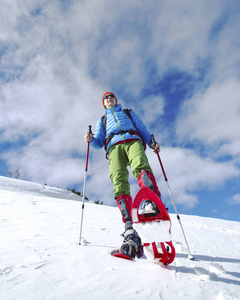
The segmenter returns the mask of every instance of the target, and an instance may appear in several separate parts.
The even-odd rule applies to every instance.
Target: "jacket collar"
[[[112,108],[105,109],[107,108],[103,109],[105,110],[105,114],[111,113],[113,108],[114,113],[115,112],[122,110],[122,105],[120,104],[118,104]]]

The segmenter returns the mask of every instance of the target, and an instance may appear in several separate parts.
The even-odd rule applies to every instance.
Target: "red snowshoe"
[[[133,225],[134,229],[138,232],[143,244],[144,253],[148,259],[153,261],[156,263],[160,262],[166,265],[172,263],[175,257],[175,249],[172,243],[171,232],[171,221],[168,213],[165,207],[162,202],[156,194],[151,190],[145,186],[140,189],[135,198],[133,202],[132,209],[132,215]],[[147,206],[150,206],[149,212],[143,208]]]

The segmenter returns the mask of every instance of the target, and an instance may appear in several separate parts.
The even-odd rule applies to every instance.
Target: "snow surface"
[[[81,218],[81,202],[75,200],[80,198],[65,190],[29,182],[19,180],[0,177],[0,220],[1,224],[0,237],[0,300],[33,300],[43,300],[108,299],[156,299],[171,300],[184,299],[205,300],[240,299],[240,222],[228,221],[194,216],[180,215],[192,254],[196,257],[194,261],[188,259],[188,254],[179,223],[175,215],[170,215],[172,220],[172,235],[177,254],[174,262],[167,267],[162,267],[144,259],[133,261],[122,260],[111,256],[110,252],[121,245],[122,239],[123,226],[118,208],[106,206],[85,202],[83,229],[84,244],[79,245],[79,230]]]

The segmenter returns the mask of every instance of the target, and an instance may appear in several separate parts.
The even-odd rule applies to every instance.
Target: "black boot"
[[[129,228],[131,229],[127,229],[123,234],[123,238],[124,237],[123,243],[120,249],[120,252],[127,256],[132,257],[130,258],[135,258],[135,256],[138,256],[138,253],[141,247],[141,240],[137,232],[133,228]]]

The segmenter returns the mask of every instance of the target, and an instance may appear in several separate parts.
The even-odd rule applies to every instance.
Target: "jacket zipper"
[[[119,123],[114,111],[112,107],[111,109],[112,111],[115,119],[120,130],[121,132],[122,130]],[[122,133],[122,139],[124,142],[124,137]]]

